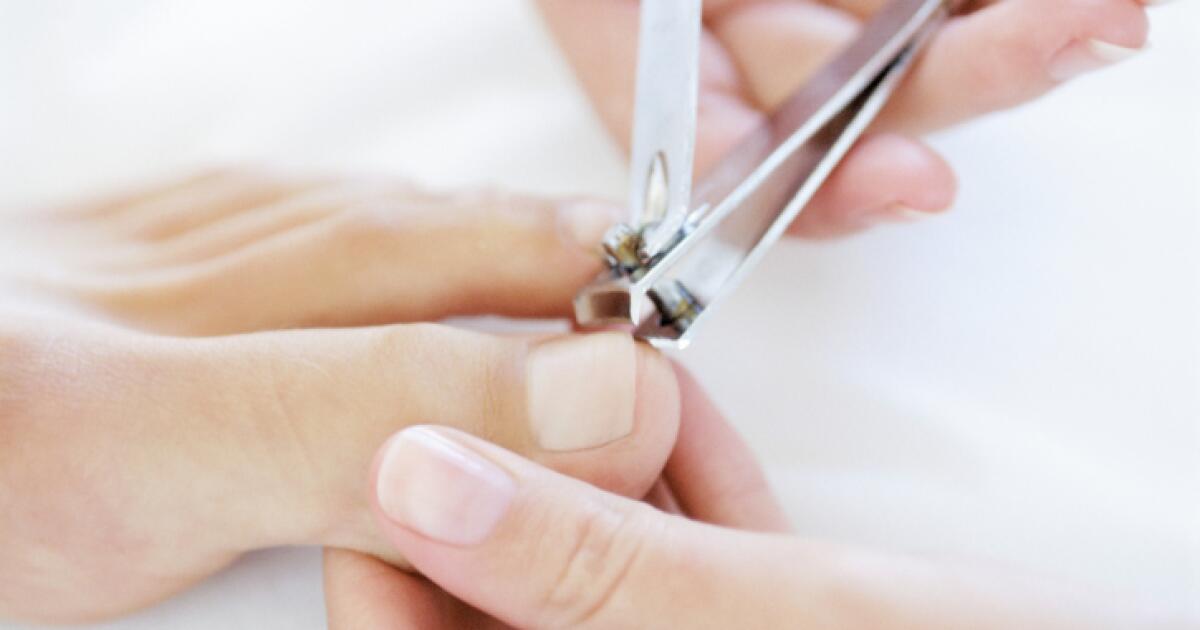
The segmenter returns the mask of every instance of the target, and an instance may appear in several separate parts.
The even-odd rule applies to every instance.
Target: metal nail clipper
[[[885,104],[931,33],[961,4],[953,0],[892,0],[865,25],[861,35],[769,116],[766,123],[724,157],[693,189],[692,176],[696,121],[702,12],[700,0],[642,0],[631,167],[632,178],[629,221],[613,227],[602,241],[609,269],[575,298],[576,321],[583,327],[629,325],[636,336],[660,347],[685,348],[699,326],[784,232]]]

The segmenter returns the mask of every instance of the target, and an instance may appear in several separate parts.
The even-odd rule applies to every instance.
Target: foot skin
[[[611,208],[593,203],[557,202],[485,192],[445,197],[395,183],[284,178],[264,173],[219,172],[102,202],[0,217],[0,617],[62,622],[110,617],[162,599],[218,570],[249,549],[288,544],[315,544],[357,550],[403,564],[403,558],[381,543],[368,509],[367,478],[373,455],[387,436],[411,424],[443,424],[483,436],[565,473],[630,496],[642,496],[657,478],[674,440],[680,407],[674,374],[663,357],[619,334],[574,335],[564,339],[490,335],[424,322],[480,313],[544,317],[564,315],[575,289],[595,275],[601,263],[586,247],[611,220]]]

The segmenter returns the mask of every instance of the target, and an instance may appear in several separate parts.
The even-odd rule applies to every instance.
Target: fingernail
[[[558,223],[561,234],[572,244],[590,253],[601,253],[601,242],[606,232],[619,221],[622,211],[621,207],[610,203],[594,200],[568,202],[559,208]]]
[[[1092,39],[1087,42],[1088,49],[1097,57],[1109,64],[1116,63],[1130,58],[1136,55],[1144,49],[1125,47],[1096,39]]]
[[[922,220],[931,216],[932,212],[923,211],[901,204],[894,204],[887,209],[890,215],[898,220],[905,222],[913,222]]]
[[[637,356],[635,342],[627,333],[613,332],[571,336],[542,343],[533,348],[527,360],[527,394],[528,414],[532,432],[537,442],[543,449],[551,451],[570,451],[596,447],[628,435],[632,431],[634,422]]]
[[[412,427],[401,432],[388,443],[378,470],[376,488],[378,504],[386,516],[396,523],[442,543],[457,545],[474,545],[486,539],[507,510],[515,494],[516,484],[507,473],[475,452],[426,427]]]
[[[930,211],[925,211],[919,210],[901,203],[893,203],[871,212],[868,215],[870,221],[879,222],[901,222],[906,223],[919,221],[929,217],[934,213]]]
[[[1048,71],[1051,77],[1059,81],[1064,81],[1094,70],[1109,66],[1132,57],[1144,49],[1138,48],[1130,48],[1097,39],[1090,39],[1085,41],[1075,43],[1062,50],[1048,66]]]

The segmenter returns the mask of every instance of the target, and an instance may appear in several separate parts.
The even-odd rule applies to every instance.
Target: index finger
[[[764,472],[750,448],[707,396],[698,382],[683,367],[675,365],[682,405],[680,427],[676,445],[665,467],[664,474],[680,506],[689,517],[709,523],[739,529],[769,532],[790,532],[791,527],[785,512],[771,491]]]
[[[786,28],[786,42],[751,46],[756,51],[777,49],[787,54],[782,61],[752,55],[749,66],[725,40],[721,29],[706,29],[702,34],[694,173],[703,176],[737,144],[766,123],[760,92],[780,88],[789,91],[852,36],[856,21],[830,7],[800,3],[739,2],[705,3],[706,19],[713,25],[751,25],[756,20],[775,21],[782,18],[790,27],[803,27],[802,36]],[[901,136],[888,136],[884,143],[877,135],[857,144],[831,179],[846,186],[828,186],[809,204],[794,231],[807,236],[825,236],[849,233],[875,223],[897,220],[900,208],[930,213],[946,209],[955,194],[955,180],[948,166],[931,150],[917,140]],[[615,139],[627,150],[633,115],[637,47],[638,3],[634,0],[538,0],[545,19],[603,123]],[[771,86],[762,85],[762,74],[748,75],[747,69],[765,69],[772,80]],[[777,26],[764,32],[770,39],[781,30]],[[736,14],[747,16],[750,20],[730,20]],[[765,11],[748,11],[757,6]]]
[[[538,0],[546,21],[568,60],[575,69],[583,88],[609,132],[628,151],[633,118],[638,32],[638,2],[634,0],[605,0],[582,2],[571,0]],[[695,173],[705,173],[730,147],[764,121],[764,114],[743,96],[738,70],[730,56],[708,31],[702,33],[700,54],[699,101],[695,166]],[[710,3],[705,3],[706,12],[711,10]]]
[[[421,576],[400,570],[375,557],[344,549],[326,549],[323,554],[323,573],[328,627],[332,630],[424,630],[505,627],[459,601]]]

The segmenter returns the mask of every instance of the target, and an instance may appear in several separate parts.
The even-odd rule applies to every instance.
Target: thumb
[[[400,431],[382,448],[374,469],[376,511],[386,536],[421,573],[465,602],[518,627],[770,627],[770,620],[760,618],[780,603],[780,581],[770,578],[772,558],[786,538],[716,528],[660,512],[646,504],[619,497],[537,465],[499,447],[456,430],[421,426]]]
[[[524,628],[828,628],[881,630],[885,628],[974,629],[1161,628],[1188,627],[1156,611],[1151,614],[1038,580],[863,551],[786,536],[725,529],[658,512],[646,504],[619,497],[537,465],[499,447],[453,429],[418,426],[400,431],[383,447],[374,467],[376,513],[385,535],[421,573],[454,596],[506,623]]]

